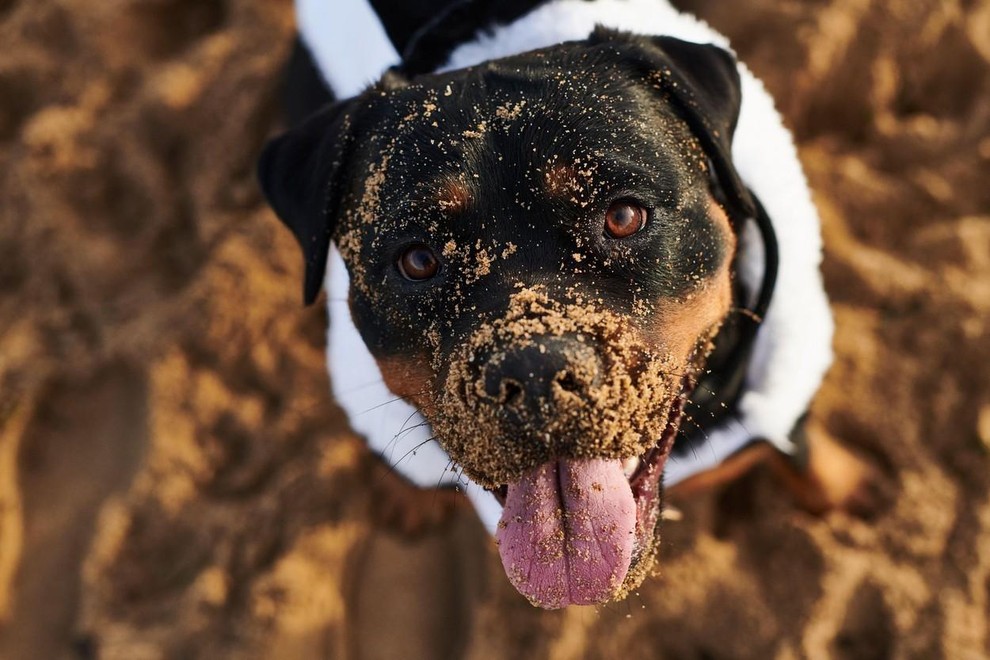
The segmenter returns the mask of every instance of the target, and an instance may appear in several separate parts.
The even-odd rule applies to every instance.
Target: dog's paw
[[[873,464],[843,446],[817,424],[811,422],[805,430],[808,456],[806,464],[799,467],[793,459],[779,452],[767,442],[755,442],[727,459],[714,468],[693,476],[668,489],[668,495],[675,501],[686,500],[699,493],[709,491],[738,481],[761,466],[769,467],[771,473],[791,495],[797,506],[813,514],[821,515],[834,510],[842,510],[862,518],[871,518],[886,506],[890,499],[891,487]]]
[[[779,473],[799,506],[808,511],[819,515],[834,510],[841,510],[863,518],[873,517],[881,510],[888,499],[886,484],[877,468],[867,460],[857,455],[834,439],[818,424],[812,423],[807,427],[808,461],[804,470]]]
[[[379,525],[402,536],[412,538],[442,527],[450,521],[458,507],[465,506],[466,500],[462,494],[450,488],[423,489],[411,484],[393,473],[380,479],[374,488],[373,505],[374,518]]]

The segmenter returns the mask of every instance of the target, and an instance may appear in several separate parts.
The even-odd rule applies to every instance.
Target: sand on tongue
[[[608,600],[625,578],[632,556],[636,518],[635,501],[620,460],[590,459],[561,459],[548,462],[524,475],[518,482],[509,485],[505,505],[496,538],[505,571],[513,585],[534,604],[546,608],[560,608],[570,604],[594,604]]]

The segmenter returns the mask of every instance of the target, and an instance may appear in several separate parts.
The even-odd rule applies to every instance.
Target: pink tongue
[[[576,460],[562,459],[545,463],[522,477],[519,482],[509,485],[505,505],[496,538],[504,568],[512,584],[533,603],[543,608],[560,608],[570,604],[595,604],[607,600],[626,577],[632,555],[636,517],[636,503],[619,460]]]

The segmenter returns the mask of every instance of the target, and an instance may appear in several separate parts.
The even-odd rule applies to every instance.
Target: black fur
[[[690,283],[709,272],[722,258],[714,244],[702,193],[709,190],[702,163],[713,162],[732,217],[745,218],[751,212],[751,200],[731,165],[731,137],[739,110],[739,81],[731,55],[715,47],[687,43],[672,38],[645,38],[600,29],[587,39],[486,64],[465,71],[418,77],[408,82],[393,78],[360,97],[337,103],[268,145],[260,161],[261,186],[275,210],[300,241],[306,262],[305,301],[316,297],[324,272],[330,237],[350,228],[338,226],[361,196],[369,165],[379,162],[386,147],[395,151],[388,165],[389,184],[379,201],[383,222],[369,224],[371,235],[364,243],[363,266],[373,272],[380,304],[433,306],[423,288],[401,280],[394,266],[397,251],[410,242],[426,242],[439,250],[449,240],[472,244],[480,236],[519,245],[517,260],[526,279],[543,279],[552,285],[561,263],[568,263],[577,236],[596,246],[596,257],[581,268],[597,289],[629,307],[637,294],[644,297],[683,295]],[[545,168],[552,158],[594,162],[597,194],[576,204],[548,198],[519,175]],[[652,211],[648,230],[621,243],[602,241],[600,216],[614,198],[634,198]],[[419,199],[444,175],[467,175],[473,202],[464,216],[437,234],[429,229],[444,225],[442,214]],[[494,116],[496,106],[526,101],[526,120],[510,133],[492,130],[480,138],[451,142],[477,126],[479,116]],[[372,301],[355,296],[356,311],[365,307],[370,315],[355,314],[373,352],[401,352],[415,338],[391,336],[398,330],[360,322],[373,316]],[[436,115],[444,124],[435,128],[430,121],[408,122],[399,128],[410,110],[434,92]],[[512,287],[518,275],[507,271],[484,286]],[[443,295],[429,311],[455,320],[457,315],[442,309]],[[454,277],[454,270],[445,267],[440,278]]]

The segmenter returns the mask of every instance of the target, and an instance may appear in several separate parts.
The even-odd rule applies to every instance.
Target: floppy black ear
[[[757,212],[749,192],[737,173],[732,160],[732,139],[741,107],[741,83],[735,59],[731,53],[714,45],[693,43],[670,37],[643,37],[598,27],[591,38],[591,43],[609,43],[619,48],[643,77],[658,86],[660,92],[666,96],[697,138],[714,167],[718,182],[733,207],[745,217],[751,217]]]
[[[258,169],[259,180],[263,193],[278,216],[293,232],[302,250],[305,264],[304,303],[311,304],[319,293],[326,268],[329,247],[335,228],[343,178],[344,162],[351,144],[350,118],[349,111],[355,102],[344,101],[321,110],[296,127],[269,142],[261,154]]]

